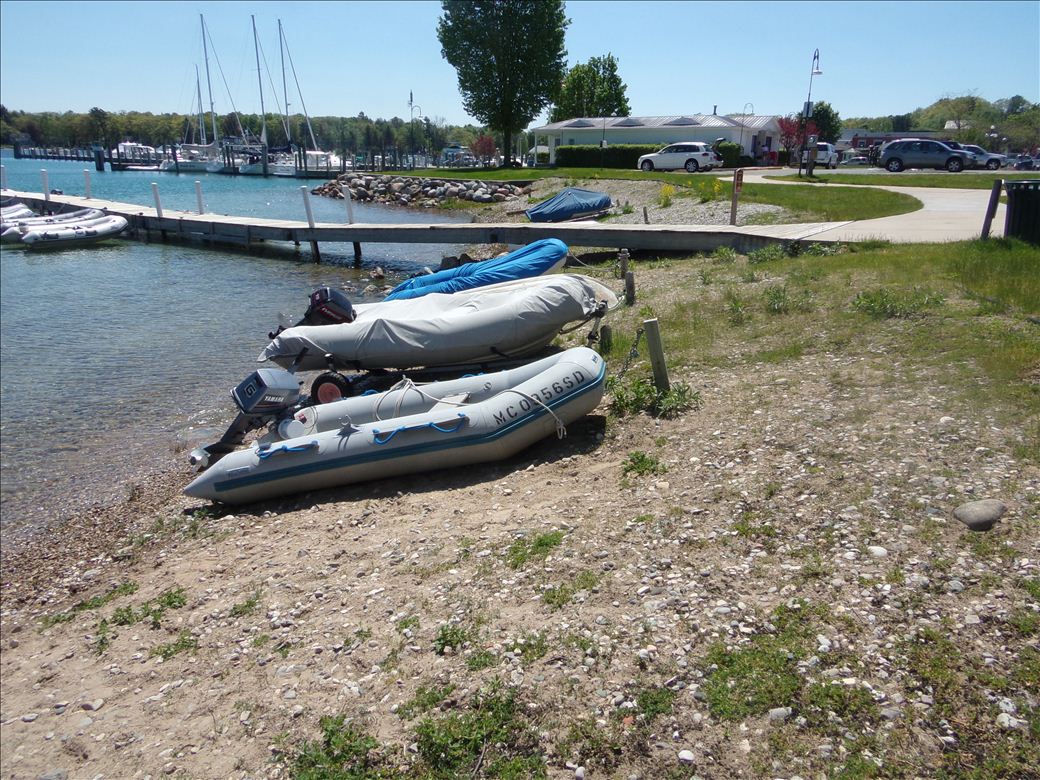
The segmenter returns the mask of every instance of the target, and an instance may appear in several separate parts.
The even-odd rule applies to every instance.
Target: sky
[[[254,16],[263,59],[261,69],[265,107],[270,114],[283,99],[277,23],[280,18],[299,89],[288,71],[289,110],[315,116],[424,117],[447,124],[481,124],[465,112],[454,69],[442,58],[436,32],[441,3],[424,0],[247,2],[237,0],[130,2],[0,0],[0,100],[9,110],[85,112],[96,105],[110,112],[194,113],[197,65],[205,104],[209,105],[200,21],[203,14],[212,42],[208,60],[215,111],[260,112],[260,95],[250,15]],[[843,118],[907,113],[947,96],[974,95],[991,101],[1017,94],[1040,103],[1040,2],[726,2],[619,0],[571,0],[566,3],[568,67],[611,52],[618,61],[633,115],[728,114],[787,114],[799,111],[808,96],[814,53],[818,49],[821,74],[811,79],[812,100],[826,100]],[[544,112],[529,127],[545,124]]]

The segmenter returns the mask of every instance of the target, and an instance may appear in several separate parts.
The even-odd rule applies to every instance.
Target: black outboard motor
[[[311,294],[309,300],[309,305],[302,319],[292,327],[303,325],[321,325],[349,323],[355,319],[356,314],[350,301],[342,291],[323,286]],[[274,338],[287,327],[280,325],[277,330],[268,334],[268,338]]]

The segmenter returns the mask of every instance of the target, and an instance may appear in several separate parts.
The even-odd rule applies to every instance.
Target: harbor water
[[[242,251],[117,239],[96,246],[44,252],[4,247],[0,255],[0,522],[5,529],[41,525],[79,506],[119,498],[133,479],[183,463],[191,447],[215,440],[235,414],[228,390],[257,367],[256,359],[281,313],[297,319],[306,308],[310,292],[324,284],[346,290],[349,298],[362,303],[375,266],[386,270],[386,284],[437,265],[444,255],[458,253],[462,247],[440,244],[365,244],[361,268],[354,268],[351,244],[321,244],[322,264],[311,263],[308,247],[270,246],[259,256]],[[151,183],[158,182],[164,209],[195,210],[195,180],[201,181],[207,213],[305,220],[301,186],[320,183],[281,178],[140,172],[90,172],[92,196],[118,201],[153,206]],[[85,194],[83,163],[12,159],[6,149],[2,161],[10,190],[41,192],[41,167],[47,170],[49,187],[78,195]],[[467,218],[355,203],[355,222],[460,222]],[[316,221],[346,222],[345,203],[311,196]]]

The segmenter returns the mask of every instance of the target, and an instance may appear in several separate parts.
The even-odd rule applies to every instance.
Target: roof
[[[543,132],[560,131],[575,129],[608,129],[688,127],[707,127],[728,128],[733,127],[758,128],[766,126],[777,118],[770,115],[735,115],[727,116],[712,114],[689,114],[685,115],[610,117],[585,117],[571,118],[558,122],[550,123],[534,130]]]

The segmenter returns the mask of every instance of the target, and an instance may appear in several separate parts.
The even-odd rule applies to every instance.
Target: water
[[[363,267],[355,270],[351,244],[322,244],[322,266],[290,248],[267,250],[264,256],[189,246],[119,240],[93,247],[38,253],[2,248],[0,255],[0,522],[6,528],[45,521],[68,504],[120,495],[127,479],[184,462],[190,447],[216,439],[234,415],[228,390],[257,366],[255,362],[281,312],[299,317],[306,307],[308,294],[323,284],[347,289],[352,300],[360,301],[374,265],[383,266],[392,277],[413,274],[461,248],[442,244],[365,244]],[[304,220],[300,181],[270,178],[90,171],[93,196],[151,206],[151,181],[159,182],[164,208],[195,209],[195,179],[201,180],[208,212]],[[11,159],[3,157],[10,189],[40,192],[40,167],[47,168],[50,187],[84,195],[83,163]],[[355,222],[445,222],[466,219],[355,204]],[[344,202],[311,197],[315,220],[346,222]]]

